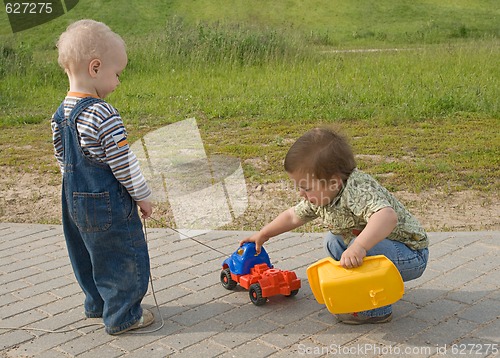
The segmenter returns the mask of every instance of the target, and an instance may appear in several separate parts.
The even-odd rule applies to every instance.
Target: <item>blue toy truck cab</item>
[[[246,275],[250,273],[251,268],[258,264],[266,263],[270,268],[274,267],[271,264],[269,257],[264,247],[261,247],[261,251],[259,255],[256,255],[255,243],[251,242],[248,242],[244,244],[235,252],[228,258],[223,262],[223,269],[229,268],[231,273],[237,275]]]

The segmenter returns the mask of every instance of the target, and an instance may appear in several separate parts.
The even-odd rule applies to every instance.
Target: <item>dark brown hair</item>
[[[331,128],[322,127],[312,129],[300,137],[290,148],[285,158],[284,165],[286,171],[290,173],[299,172],[306,173],[314,175],[318,179],[324,179],[328,180],[334,175],[339,175],[344,181],[348,178],[356,166],[354,155],[352,149],[347,140],[346,137]]]

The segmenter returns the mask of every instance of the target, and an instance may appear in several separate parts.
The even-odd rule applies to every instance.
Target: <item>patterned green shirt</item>
[[[342,235],[346,244],[356,237],[353,231],[360,231],[364,229],[371,215],[385,207],[392,207],[398,216],[398,224],[387,239],[402,242],[412,249],[416,250],[428,247],[429,242],[426,232],[416,218],[385,188],[381,185],[371,176],[359,170],[355,169],[348,178],[347,182],[332,202],[324,206],[315,206],[305,199],[295,206],[295,212],[298,217],[307,222],[320,217],[331,232],[336,235]]]

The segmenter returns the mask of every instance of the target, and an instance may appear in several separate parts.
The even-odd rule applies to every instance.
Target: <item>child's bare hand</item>
[[[366,250],[360,245],[355,242],[346,249],[342,255],[340,261],[341,266],[345,268],[353,268],[361,266],[363,262],[363,260],[366,255]]]
[[[240,246],[247,242],[254,242],[255,244],[256,254],[260,254],[262,245],[269,239],[265,237],[259,232],[255,234],[240,241]]]
[[[145,219],[149,218],[152,214],[153,210],[153,206],[151,202],[147,200],[142,200],[144,201],[138,201],[137,203],[140,209],[142,216],[140,216],[144,219]]]

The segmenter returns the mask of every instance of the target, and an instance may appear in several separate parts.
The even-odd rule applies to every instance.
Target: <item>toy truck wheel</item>
[[[223,287],[229,290],[231,290],[235,288],[237,284],[238,283],[231,278],[231,273],[229,268],[225,268],[227,269],[222,270],[220,276],[221,283]]]
[[[286,295],[286,297],[292,297],[296,295],[298,295],[296,294],[300,291],[297,289],[296,290],[292,290],[290,293],[290,295]]]
[[[250,299],[252,303],[258,306],[265,304],[267,300],[265,297],[262,297],[262,290],[260,284],[257,283],[253,284],[249,287],[249,293]]]

